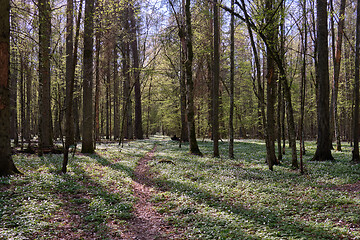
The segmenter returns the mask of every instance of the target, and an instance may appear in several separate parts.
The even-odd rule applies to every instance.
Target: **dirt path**
[[[156,145],[150,152],[146,153],[144,157],[140,159],[134,173],[133,191],[137,201],[134,207],[134,217],[129,220],[129,231],[126,232],[126,236],[122,236],[126,239],[149,240],[183,239],[178,232],[163,219],[163,216],[156,211],[153,204],[150,200],[154,194],[161,192],[154,188],[154,185],[150,171],[150,168],[147,163],[153,159]]]

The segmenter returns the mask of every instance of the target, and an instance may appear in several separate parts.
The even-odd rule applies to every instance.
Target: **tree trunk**
[[[135,138],[138,139],[143,139],[142,119],[142,115],[141,92],[140,75],[139,60],[139,53],[137,41],[137,32],[138,26],[136,22],[135,15],[135,10],[133,5],[132,4],[129,8],[129,14],[131,26],[130,27],[130,32],[132,41],[131,43],[131,47],[133,59],[133,70],[134,81],[135,103],[135,123],[134,130]]]
[[[94,109],[95,115],[94,123],[95,129],[95,142],[100,140],[100,131],[99,120],[100,110],[99,112],[100,106],[100,91],[101,87],[100,82],[100,76],[99,72],[100,72],[99,66],[100,60],[100,51],[101,47],[100,40],[100,32],[101,31],[97,30],[95,35],[96,39],[96,48],[95,67],[95,80],[96,84],[95,93],[95,111]]]
[[[234,54],[235,50],[234,43],[235,23],[234,14],[231,14],[230,33],[230,85],[230,103],[229,124],[229,158],[234,159],[234,129],[233,125],[234,105],[234,74],[235,76],[234,69],[235,69],[234,64]],[[234,0],[231,0],[231,8],[233,12],[234,10]]]
[[[15,54],[13,64],[13,69],[11,77],[10,96],[10,113],[11,117],[10,136],[14,141],[15,146],[19,145],[18,144],[18,125],[17,104],[17,91],[18,66],[18,58],[16,53],[13,54]]]
[[[202,154],[199,149],[196,138],[196,132],[194,114],[194,85],[192,77],[192,69],[193,55],[192,36],[191,17],[190,4],[190,0],[186,0],[185,8],[186,24],[186,32],[187,58],[185,66],[186,68],[186,82],[188,94],[187,97],[187,106],[188,128],[189,133],[190,153],[193,154],[202,156]]]
[[[213,157],[220,157],[219,150],[219,142],[218,144],[219,138],[219,89],[220,67],[220,35],[219,12],[219,8],[217,0],[215,0],[213,4],[214,4],[213,8],[214,20],[213,36],[214,58],[213,62],[214,66],[213,68],[212,91],[212,100],[213,105],[212,118],[212,126],[213,148]]]
[[[84,41],[83,70],[83,110],[82,143],[82,153],[94,153],[93,134],[93,108],[92,104],[93,100],[92,92],[93,88],[93,35],[94,25],[93,21],[94,5],[94,0],[85,0],[85,8],[84,31]]]
[[[114,57],[113,59],[114,75],[113,77],[114,81],[113,85],[114,83],[114,118],[113,123],[114,131],[113,129],[114,136],[114,140],[116,140],[119,138],[120,130],[120,114],[119,91],[119,84],[118,69],[118,65],[117,63],[118,59],[118,55],[117,48],[116,44],[115,44],[113,52]]]
[[[6,0],[1,0],[0,5],[0,176],[4,176],[16,173],[20,173],[14,164],[11,156],[10,133],[10,110],[9,87],[9,78],[10,48],[10,17],[9,13],[10,9],[10,1]]]
[[[39,135],[40,141],[39,146],[41,155],[43,149],[48,149],[53,147],[52,137],[51,108],[51,101],[50,78],[50,51],[51,21],[51,13],[50,4],[49,0],[40,0],[38,5],[39,9],[39,82],[40,82],[39,86],[40,88],[39,93],[40,97],[39,101],[40,101],[39,107],[40,111],[40,129],[39,127],[40,137]]]
[[[266,6],[266,13],[265,19],[268,25],[268,29],[266,32],[267,38],[271,46],[267,46],[267,53],[266,57],[267,63],[267,72],[266,76],[267,86],[267,108],[266,115],[267,123],[265,128],[266,136],[267,161],[269,166],[269,170],[273,170],[273,165],[277,164],[277,161],[275,153],[275,117],[274,110],[276,98],[276,92],[277,76],[275,68],[275,62],[269,48],[276,48],[277,40],[277,31],[275,25],[275,18],[273,13],[274,9],[274,4],[273,0],[267,0],[265,4]]]
[[[356,29],[356,39],[355,64],[354,95],[354,113],[353,138],[353,142],[352,161],[358,163],[360,162],[359,149],[359,95],[359,74],[360,42],[360,0],[358,0],[357,3],[357,8]]]
[[[341,59],[341,53],[343,32],[345,24],[345,12],[346,0],[341,0],[340,5],[340,14],[338,25],[337,37],[335,53],[334,60],[334,69],[333,82],[332,91],[331,106],[331,115],[329,116],[333,116],[333,121],[332,121],[335,132],[336,144],[336,149],[337,151],[341,151],[341,143],[339,126],[339,122],[337,109],[338,87],[340,71]]]
[[[77,57],[79,37],[80,22],[82,13],[82,1],[80,1],[79,11],[76,26],[75,42],[75,46],[73,46],[73,0],[67,0],[67,16],[66,51],[67,55],[66,62],[66,96],[65,103],[66,107],[65,112],[65,133],[66,137],[65,142],[63,163],[62,170],[63,174],[67,172],[68,155],[70,146],[75,144],[74,133],[74,117],[73,115],[75,106],[73,96],[75,81],[75,71],[77,63]]]
[[[318,99],[317,103],[318,121],[318,132],[317,149],[314,156],[312,160],[326,161],[327,160],[334,160],[333,155],[332,157],[330,146],[331,146],[330,137],[329,109],[329,77],[328,54],[328,39],[327,16],[327,0],[317,0],[317,64],[316,73],[318,88]]]

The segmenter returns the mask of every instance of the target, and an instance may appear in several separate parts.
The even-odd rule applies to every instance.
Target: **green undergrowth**
[[[69,160],[68,174],[59,174],[62,162],[62,155],[46,155],[42,157],[20,154],[14,156],[14,162],[25,175],[0,178],[0,239],[121,239],[120,233],[125,229],[132,214],[135,200],[131,186],[134,176],[134,169],[139,159],[156,146],[155,158],[149,162],[155,183],[161,190],[150,199],[157,211],[162,214],[169,224],[183,229],[185,239],[360,239],[360,165],[350,164],[352,148],[344,143],[343,152],[333,152],[336,161],[328,162],[318,162],[310,161],[316,149],[315,142],[306,142],[307,151],[304,160],[306,174],[302,175],[290,167],[291,155],[289,148],[280,166],[275,166],[273,171],[269,171],[265,162],[266,153],[264,141],[254,140],[235,141],[235,159],[228,159],[227,154],[228,142],[220,142],[221,158],[212,158],[212,143],[208,141],[199,141],[199,147],[205,156],[199,157],[188,154],[188,144],[183,144],[181,148],[167,137],[156,136],[148,140],[128,142],[121,148],[116,144],[102,144],[97,146],[96,154],[87,155],[79,154]]]
[[[112,239],[117,238],[116,229],[110,229],[108,222],[122,224],[131,217],[134,201],[131,183],[135,166],[140,157],[153,148],[153,142],[149,141],[126,142],[123,148],[119,148],[118,144],[99,144],[95,154],[88,155],[78,154],[69,159],[68,174],[59,174],[62,164],[62,155],[45,155],[41,157],[34,155],[27,155],[19,154],[13,156],[14,162],[25,175],[19,176],[12,176],[8,178],[0,178],[0,239],[58,239],[60,235],[66,239],[73,239],[85,232],[93,239]],[[72,234],[67,236],[66,231]]]
[[[221,158],[212,158],[212,143],[208,141],[199,142],[199,146],[205,157],[192,156],[188,154],[188,147],[185,143],[180,150],[177,143],[170,141],[159,142],[156,153],[156,157],[151,164],[157,174],[156,183],[165,191],[152,198],[159,212],[164,213],[170,223],[185,228],[188,239],[360,239],[360,187],[348,191],[344,190],[344,186],[350,187],[360,181],[360,166],[351,164],[351,148],[347,145],[343,146],[343,152],[333,152],[336,162],[318,162],[310,161],[314,153],[316,146],[314,142],[306,142],[307,153],[304,157],[305,175],[301,175],[295,170],[290,167],[291,153],[288,149],[280,166],[275,166],[274,171],[269,171],[265,163],[266,151],[264,142],[256,140],[235,141],[235,159],[228,159],[227,154],[228,143],[224,142],[220,143]],[[157,163],[162,159],[171,160],[174,164]]]

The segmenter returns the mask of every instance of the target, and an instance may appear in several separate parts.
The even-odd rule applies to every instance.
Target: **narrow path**
[[[151,240],[184,239],[176,231],[174,227],[170,226],[163,218],[163,216],[156,211],[153,204],[150,200],[154,194],[156,194],[161,191],[155,188],[150,171],[150,168],[147,163],[153,159],[156,149],[156,145],[150,152],[146,153],[144,157],[140,159],[134,173],[133,191],[137,201],[134,207],[134,217],[129,220],[129,230],[124,237],[126,239]]]

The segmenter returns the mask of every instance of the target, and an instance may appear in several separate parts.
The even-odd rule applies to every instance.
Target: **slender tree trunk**
[[[235,69],[234,64],[234,54],[235,50],[234,43],[235,23],[234,14],[231,14],[230,33],[230,63],[230,103],[229,124],[229,158],[234,159],[234,129],[233,125],[234,105],[234,74],[235,76],[234,69]],[[233,12],[234,10],[234,0],[231,0],[231,8]]]
[[[110,133],[111,126],[110,122],[111,116],[110,111],[111,107],[110,92],[110,62],[111,60],[109,48],[107,50],[108,59],[107,57],[106,70],[106,80],[105,84],[106,88],[106,139],[110,140],[109,139],[111,138]]]
[[[10,109],[11,119],[11,124],[10,129],[11,134],[10,137],[15,140],[14,141],[15,146],[19,145],[18,144],[18,129],[17,100],[17,93],[18,89],[17,85],[18,71],[18,59],[17,54],[15,54],[13,64],[13,69],[11,77],[10,96],[10,103],[11,111]]]
[[[40,141],[39,145],[40,151],[39,153],[42,154],[42,149],[49,149],[53,147],[52,136],[51,102],[50,79],[50,53],[51,19],[51,13],[50,4],[49,0],[40,0],[38,5],[39,9],[39,74],[40,88],[39,92],[40,96],[40,102],[39,106],[40,112],[40,129],[39,127],[40,135]]]
[[[119,91],[119,86],[118,67],[118,63],[117,65],[118,57],[117,48],[116,43],[113,50],[114,58],[113,64],[114,70],[114,114],[114,118],[113,122],[114,130],[113,129],[114,135],[114,140],[116,140],[119,138],[120,126],[120,114]]]
[[[23,150],[24,146],[25,128],[26,123],[25,114],[25,89],[24,84],[25,86],[24,73],[24,64],[23,53],[21,53],[20,58],[20,103],[21,107],[20,108],[21,126],[21,150]]]
[[[31,71],[31,67],[29,64],[31,63],[26,63],[25,67],[26,69],[26,111],[26,115],[25,120],[26,118],[25,131],[25,137],[27,144],[28,144],[27,149],[31,149],[31,134],[30,130],[31,118],[30,120],[31,112],[31,96],[32,86]]]
[[[317,72],[318,94],[317,110],[318,114],[318,132],[317,149],[313,158],[313,160],[325,161],[328,160],[334,160],[333,155],[332,157],[330,146],[331,144],[330,139],[329,106],[329,77],[328,54],[328,43],[327,12],[327,0],[317,0],[317,59],[318,61],[316,71]]]
[[[131,47],[133,59],[133,69],[134,81],[135,103],[135,123],[134,130],[135,138],[138,139],[143,139],[142,116],[142,112],[141,91],[140,76],[139,53],[137,41],[137,30],[138,28],[135,17],[135,10],[133,4],[129,9],[130,14],[129,15],[131,24],[130,28],[131,38],[132,38]]]
[[[186,36],[187,36],[186,40],[187,50],[186,71],[186,82],[188,94],[187,97],[187,107],[188,127],[189,135],[190,149],[190,153],[201,156],[202,154],[199,149],[196,138],[196,132],[194,114],[194,85],[192,77],[192,69],[193,55],[192,36],[191,17],[190,4],[190,0],[186,0],[185,8],[186,24]]]
[[[100,91],[101,87],[100,76],[99,72],[100,72],[99,66],[100,60],[100,51],[101,47],[100,40],[100,32],[101,31],[97,30],[95,35],[96,37],[96,48],[95,67],[95,80],[96,84],[95,93],[95,111],[94,109],[95,115],[94,123],[95,129],[95,142],[100,140],[100,132],[99,119],[100,111],[99,113],[100,105]]]
[[[300,100],[301,104],[300,109],[300,158],[300,170],[301,174],[304,174],[303,161],[303,154],[305,154],[304,139],[303,140],[304,133],[303,124],[304,120],[305,106],[306,82],[306,66],[307,44],[307,34],[306,13],[306,0],[304,0],[303,3],[303,44],[302,49],[303,53],[301,78],[300,95]]]
[[[10,110],[9,87],[10,45],[10,13],[9,15],[10,7],[10,1],[6,0],[1,0],[0,3],[0,176],[4,176],[16,173],[20,173],[14,164],[11,156],[10,133]]]
[[[341,146],[340,129],[337,109],[338,109],[337,99],[338,97],[338,85],[340,72],[341,58],[341,53],[343,32],[345,25],[345,14],[346,0],[341,0],[340,5],[340,10],[338,26],[336,46],[334,60],[334,67],[333,84],[332,88],[331,111],[331,115],[329,116],[333,116],[333,126],[335,131],[336,145],[336,149],[337,151],[341,151]]]
[[[94,0],[85,0],[85,8],[84,31],[84,44],[83,67],[83,100],[83,107],[82,146],[82,153],[94,153],[93,134],[93,105],[92,107],[93,97],[92,91],[93,89],[93,37],[94,25],[93,21],[94,5]]]
[[[213,71],[212,92],[213,108],[212,115],[213,113],[212,120],[212,125],[213,147],[213,157],[220,157],[219,150],[219,142],[218,144],[219,138],[219,89],[220,67],[220,36],[219,13],[219,8],[217,0],[215,0],[213,4],[214,4],[213,8],[214,18],[213,40],[214,54],[214,60],[213,65],[214,63]]]
[[[360,0],[358,0],[357,3],[357,8],[356,29],[356,38],[355,65],[355,70],[354,91],[354,100],[355,104],[354,109],[354,115],[353,136],[353,142],[352,161],[358,163],[360,162],[359,149],[359,95],[359,79],[360,47]]]

